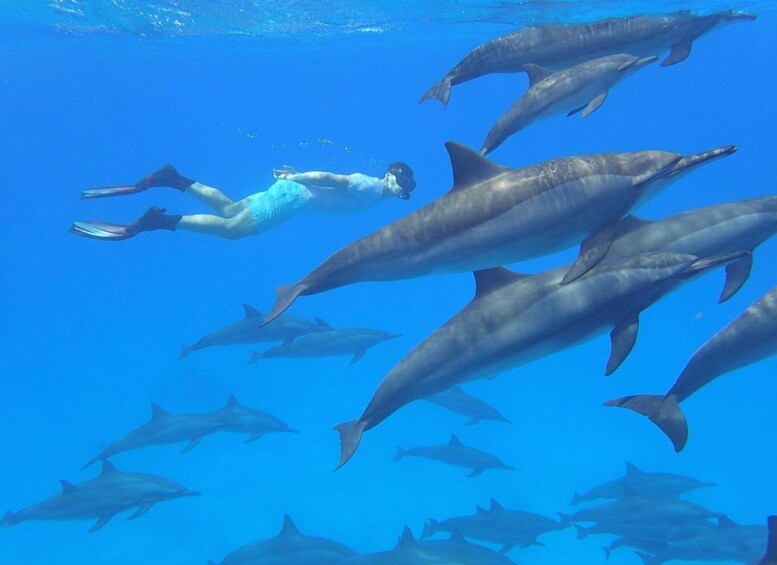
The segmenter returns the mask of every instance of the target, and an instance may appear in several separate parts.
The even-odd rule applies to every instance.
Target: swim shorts
[[[250,195],[248,205],[259,232],[276,226],[284,222],[292,216],[307,203],[307,191],[302,184],[287,180],[278,180],[265,191]]]

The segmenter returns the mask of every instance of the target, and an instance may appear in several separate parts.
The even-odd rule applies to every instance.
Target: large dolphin
[[[620,53],[627,53],[642,57],[659,54],[671,48],[669,56],[661,63],[663,67],[684,61],[688,57],[694,40],[721,24],[735,21],[756,19],[754,14],[726,11],[697,17],[686,10],[663,15],[649,15],[608,19],[586,24],[567,24],[526,27],[479,45],[425,93],[420,100],[436,99],[447,107],[452,86],[492,73],[522,72],[527,63],[562,69],[593,58]]]
[[[232,393],[225,406],[219,409],[206,414],[207,418],[212,418],[218,425],[218,431],[224,432],[246,433],[250,435],[244,442],[248,443],[258,440],[263,434],[280,432],[297,433],[297,431],[288,427],[284,422],[268,413],[243,406]]]
[[[647,523],[659,524],[664,527],[670,525],[675,525],[694,520],[704,520],[721,517],[721,514],[710,511],[702,506],[678,499],[669,499],[634,496],[621,499],[581,510],[572,515],[560,514],[563,522],[595,522],[609,524],[623,523],[643,527]]]
[[[479,476],[486,469],[499,469],[514,470],[514,468],[507,465],[496,456],[479,449],[463,445],[456,435],[452,434],[448,443],[443,445],[425,446],[406,449],[398,447],[394,460],[395,462],[406,456],[416,456],[436,460],[453,465],[468,468],[473,470],[466,476],[470,478]]]
[[[186,452],[197,446],[204,436],[220,431],[222,423],[206,414],[171,414],[156,404],[151,404],[152,415],[149,421],[112,442],[96,456],[84,465],[83,469],[100,460],[104,460],[119,453],[150,446],[184,442],[188,442],[182,452]]]
[[[179,484],[164,478],[152,475],[135,473],[124,473],[115,468],[109,461],[104,461],[102,473],[98,477],[76,485],[64,480],[60,481],[62,485],[62,492],[43,501],[17,512],[8,512],[0,522],[0,526],[6,527],[28,520],[75,520],[98,519],[89,532],[91,533],[105,526],[115,514],[134,508],[138,509],[127,519],[132,519],[142,516],[157,502],[181,497],[199,495]]]
[[[650,221],[627,215],[615,228],[614,240],[607,253],[608,257],[626,256],[653,251],[669,251],[694,255],[701,257],[731,253],[742,250],[753,252],[759,245],[777,233],[777,195],[724,203],[691,210],[656,221]],[[726,282],[719,299],[721,303],[735,294],[747,280],[752,267],[752,255],[747,255],[726,267]]]
[[[253,352],[249,363],[256,363],[261,359],[282,357],[289,358],[314,357],[324,357],[348,355],[352,356],[350,364],[355,363],[361,359],[368,349],[390,339],[401,337],[401,334],[394,334],[379,330],[367,328],[350,328],[334,329],[318,317],[317,321],[319,329],[314,333],[303,336],[294,341],[277,346],[263,352]]]
[[[420,210],[344,247],[297,283],[276,289],[277,300],[267,320],[272,320],[288,308],[297,296],[314,294],[356,282],[404,279],[439,273],[479,270],[542,256],[582,243],[580,257],[560,283],[570,283],[597,264],[605,255],[613,237],[613,229],[617,221],[687,172],[706,162],[733,153],[736,147],[728,146],[685,157],[675,153],[660,151],[602,154],[556,159],[521,169],[504,167],[491,162],[461,144],[450,142],[445,144],[451,159],[454,184],[449,192]]]
[[[315,331],[317,327],[316,323],[308,319],[292,316],[287,316],[274,320],[272,324],[264,324],[266,316],[248,304],[243,304],[244,318],[234,323],[210,333],[199,340],[191,346],[184,346],[178,359],[182,359],[195,351],[210,347],[236,344],[279,341],[286,342],[291,342],[295,337]]]
[[[604,103],[610,88],[628,76],[658,59],[655,57],[641,58],[626,54],[617,54],[594,59],[564,70],[554,72],[538,65],[523,65],[529,76],[529,88],[523,96],[509,108],[490,130],[480,150],[481,155],[488,154],[499,146],[509,137],[536,121],[561,113],[566,113],[570,116],[580,112],[582,117],[586,117],[594,112]]]
[[[663,395],[634,395],[607,401],[604,406],[617,406],[627,408],[646,416],[668,436],[677,452],[681,451],[687,442],[688,434],[687,422],[679,404],[718,377],[770,357],[777,353],[777,286],[748,308],[732,322],[707,341],[692,357],[670,390]]]
[[[336,542],[323,538],[305,535],[299,531],[290,516],[285,515],[280,533],[275,537],[253,543],[236,549],[219,562],[219,565],[254,565],[258,564],[275,565],[315,565],[325,563],[337,563],[344,558],[355,555],[354,551]],[[211,560],[210,565],[216,565]]]
[[[636,341],[640,313],[687,279],[716,266],[740,258],[742,254],[702,259],[690,255],[664,252],[607,260],[572,284],[559,285],[567,267],[556,268],[533,276],[518,274],[503,268],[475,272],[476,295],[466,307],[428,337],[395,366],[383,380],[359,419],[335,426],[340,435],[341,455],[338,468],[348,461],[358,446],[363,432],[374,427],[403,406],[469,380],[492,377],[502,372],[588,340],[611,329],[612,350],[605,373],[611,374],[628,355]]]
[[[454,387],[446,391],[426,398],[425,400],[451,411],[471,418],[466,423],[466,425],[474,425],[484,420],[493,420],[511,423],[509,419],[505,418],[500,412],[486,402],[464,392],[461,387]]]
[[[626,467],[626,474],[621,478],[598,485],[581,495],[576,492],[571,502],[572,506],[580,503],[603,498],[608,499],[619,499],[628,496],[646,496],[654,498],[676,498],[681,494],[701,488],[715,485],[711,483],[706,483],[691,477],[675,474],[646,472],[627,462]]]

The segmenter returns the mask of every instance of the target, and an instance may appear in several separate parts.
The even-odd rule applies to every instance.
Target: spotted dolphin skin
[[[586,117],[593,113],[604,103],[610,88],[630,75],[657,60],[657,57],[641,58],[626,54],[618,54],[599,58],[585,62],[565,70],[555,72],[537,65],[524,65],[530,80],[529,89],[497,122],[489,132],[480,150],[481,154],[485,155],[497,148],[509,137],[532,123],[559,113],[569,112],[569,116],[580,112],[582,117]]]
[[[646,416],[668,436],[677,452],[681,451],[687,443],[688,433],[687,421],[679,405],[683,401],[720,376],[752,364],[777,354],[777,286],[752,305],[736,319],[706,342],[692,357],[670,390],[664,395],[636,395],[606,401],[605,406],[615,406],[627,408]]]
[[[735,147],[727,146],[688,156],[662,151],[643,151],[627,153],[608,153],[555,159],[519,170],[497,165],[461,144],[449,142],[445,144],[451,159],[454,184],[449,192],[425,207],[341,249],[297,283],[278,288],[276,303],[267,318],[268,323],[286,310],[299,295],[310,295],[357,282],[398,280],[440,273],[475,271],[542,256],[582,243],[578,260],[560,282],[565,285],[579,277],[601,261],[611,244],[616,223],[631,210],[654,197],[671,183],[703,164],[735,152]]]
[[[468,305],[421,343],[394,367],[383,380],[360,418],[335,426],[340,435],[341,453],[338,469],[348,461],[358,446],[363,432],[374,427],[405,405],[469,380],[492,377],[502,372],[583,342],[611,329],[612,350],[605,373],[610,375],[625,359],[635,344],[641,312],[686,280],[719,265],[741,258],[742,254],[702,259],[687,254],[653,253],[631,257],[607,260],[570,285],[560,285],[566,266],[530,276],[518,274],[503,268],[495,268],[475,273],[476,295]]]
[[[688,57],[694,40],[718,26],[729,22],[753,20],[757,16],[747,13],[729,11],[697,16],[688,11],[680,11],[664,15],[646,15],[602,20],[587,24],[567,24],[526,27],[478,46],[425,93],[420,100],[437,99],[446,107],[450,97],[452,86],[492,73],[522,72],[526,64],[542,65],[558,69],[563,69],[593,58],[620,53],[627,53],[641,57],[657,55],[671,48],[670,54],[661,64],[667,66],[681,62]]]

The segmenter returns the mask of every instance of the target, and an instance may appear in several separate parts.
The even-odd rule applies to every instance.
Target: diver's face
[[[409,192],[403,188],[397,183],[396,178],[394,174],[387,171],[384,177],[384,183],[385,189],[395,196],[401,199],[406,200],[410,198]]]

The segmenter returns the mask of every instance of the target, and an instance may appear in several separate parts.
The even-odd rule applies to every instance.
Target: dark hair
[[[395,176],[397,184],[404,189],[409,192],[413,191],[416,186],[416,182],[415,182],[412,169],[405,163],[401,162],[394,162],[388,166],[387,171],[391,173]]]

